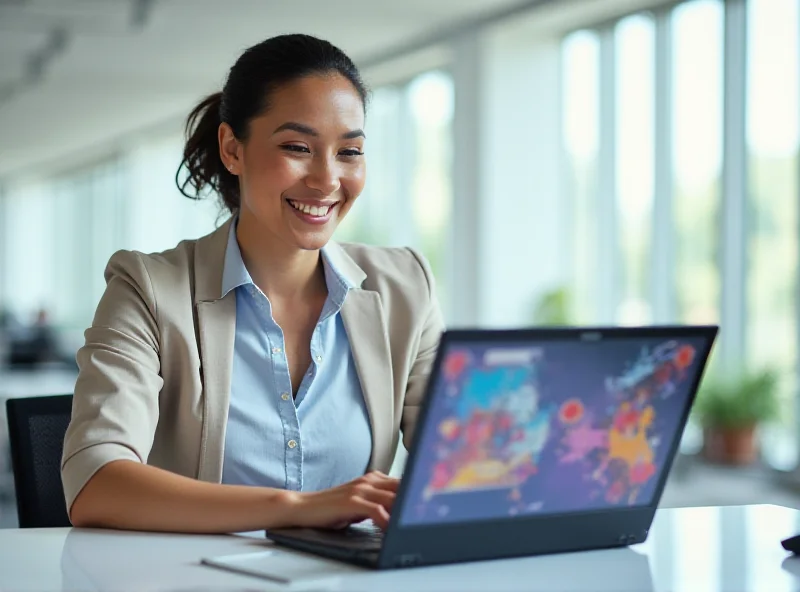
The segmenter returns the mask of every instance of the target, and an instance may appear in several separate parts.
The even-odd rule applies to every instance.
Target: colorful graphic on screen
[[[545,514],[650,504],[672,444],[681,426],[681,419],[709,343],[703,337],[678,341],[612,340],[601,342],[553,342],[534,347],[517,345],[502,346],[452,345],[446,353],[435,390],[401,516],[402,524],[424,524],[487,519],[534,513]]]

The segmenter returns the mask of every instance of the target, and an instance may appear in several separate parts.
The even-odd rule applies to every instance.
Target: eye
[[[362,156],[365,154],[364,153],[356,149],[346,149],[341,151],[340,150],[340,155],[347,157],[353,157]]]
[[[290,145],[282,145],[281,148],[286,151],[290,152],[305,153],[310,153],[310,150],[306,146],[298,145],[294,145],[288,144]]]

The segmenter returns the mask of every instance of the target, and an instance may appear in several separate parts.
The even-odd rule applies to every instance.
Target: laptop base
[[[271,530],[266,533],[267,538],[279,545],[320,556],[346,562],[355,565],[375,569],[378,565],[382,543],[382,536],[377,536],[362,529],[350,528],[342,530],[330,531],[319,529],[297,529],[290,528]]]

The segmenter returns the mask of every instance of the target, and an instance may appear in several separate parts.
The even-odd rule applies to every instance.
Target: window
[[[187,198],[178,191],[175,182],[175,175],[182,158],[183,138],[179,133],[130,147],[125,158],[125,167],[128,183],[129,217],[127,223],[127,239],[123,247],[148,252],[165,250],[176,246],[181,240],[198,238],[210,232],[229,215],[221,209],[215,194],[198,201]]]
[[[6,292],[4,305],[23,323],[31,322],[36,312],[41,308],[50,310],[55,303],[55,286],[51,279],[57,267],[52,256],[58,246],[53,232],[56,227],[52,209],[52,201],[46,183],[33,183],[22,186],[11,186],[5,197],[4,226],[1,237],[5,245],[4,283]]]
[[[769,367],[781,373],[781,424],[767,434],[766,451],[778,466],[792,466],[797,459],[796,430],[797,363],[798,213],[798,164],[800,98],[799,23],[798,0],[750,0],[748,4],[747,127],[749,220],[747,284],[746,345],[749,365],[758,368]]]
[[[676,241],[677,321],[692,323],[719,323],[720,279],[718,262],[720,190],[722,147],[723,6],[720,0],[698,0],[678,5],[672,13],[673,151],[674,218]]]
[[[449,239],[448,229],[452,204],[452,125],[454,101],[452,78],[444,72],[436,71],[420,75],[413,80],[408,88],[411,120],[413,127],[413,166],[411,170],[411,192],[413,225],[416,231],[416,245],[430,261],[433,273],[436,278],[439,298],[445,308],[448,300],[447,286],[445,282]]]
[[[376,89],[369,104],[365,128],[365,150],[367,166],[366,184],[363,191],[337,230],[336,239],[347,242],[357,242],[381,245],[389,244],[393,238],[392,217],[387,214],[388,209],[400,200],[400,178],[401,174],[399,157],[401,141],[400,137],[401,129],[402,89],[390,86]]]
[[[566,178],[572,204],[574,237],[574,275],[572,295],[573,314],[575,322],[587,324],[594,322],[596,313],[592,296],[596,283],[595,245],[597,238],[597,205],[595,188],[599,141],[599,41],[597,35],[588,31],[578,31],[568,36],[562,45],[563,97],[563,140],[567,171]]]
[[[214,199],[194,202],[180,195],[174,184],[174,174],[180,160],[182,145],[179,137],[133,146],[125,156],[112,159],[41,182],[23,184],[4,195],[4,221],[7,264],[3,272],[8,294],[7,300],[11,310],[26,320],[41,307],[51,313],[52,321],[62,330],[80,333],[89,325],[98,302],[105,289],[104,269],[111,255],[119,249],[133,249],[148,252],[172,248],[182,239],[196,238],[214,229],[219,210]],[[17,253],[25,253],[25,258],[9,256],[11,247]]]
[[[621,300],[617,306],[617,320],[623,324],[646,324],[651,318],[649,295],[649,260],[654,188],[654,22],[650,16],[634,15],[619,22],[615,30],[616,128],[615,134],[616,202],[622,270]]]
[[[54,272],[51,290],[59,293],[59,298],[53,300],[55,319],[62,328],[81,331],[90,323],[97,304],[105,288],[103,272],[110,255],[124,245],[127,234],[125,223],[129,195],[124,178],[124,169],[118,158],[55,179],[48,184],[48,195],[54,218],[54,245],[51,253],[54,263]]]

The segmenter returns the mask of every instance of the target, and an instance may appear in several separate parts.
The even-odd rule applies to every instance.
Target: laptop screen
[[[710,344],[707,336],[670,340],[635,337],[592,341],[543,341],[539,343],[488,344],[448,342],[435,383],[423,431],[400,518],[403,525],[438,524],[536,514],[540,515],[650,505],[675,440],[680,437],[682,418]]]

